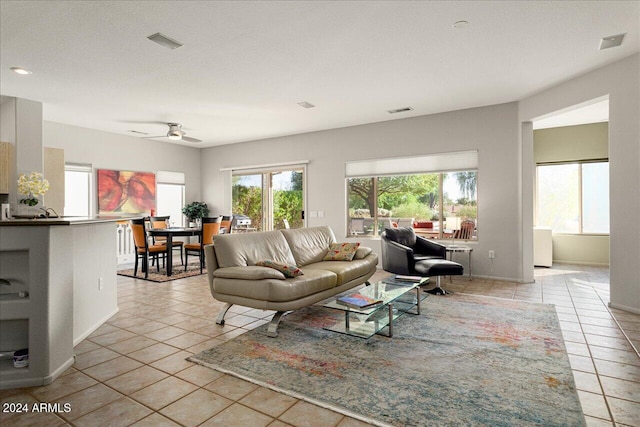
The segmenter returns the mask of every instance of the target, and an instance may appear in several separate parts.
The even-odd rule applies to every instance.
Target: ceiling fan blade
[[[202,142],[201,140],[194,138],[186,136],[183,135],[182,140],[189,142],[197,143]]]
[[[164,135],[159,135],[157,136],[145,136],[140,138],[145,139],[150,139],[161,138],[165,138],[168,136]]]
[[[123,123],[138,124],[157,125],[162,125],[166,126],[168,122],[158,121],[150,121],[132,120],[121,120],[119,121]]]

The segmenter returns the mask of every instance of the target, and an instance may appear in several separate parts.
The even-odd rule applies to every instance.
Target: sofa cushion
[[[287,241],[295,260],[295,264],[300,267],[313,263],[322,261],[327,252],[331,243],[335,243],[336,241],[334,234],[330,227],[326,226],[297,229],[286,229],[281,231]]]
[[[276,270],[280,272],[287,278],[291,278],[303,275],[303,273],[297,266],[293,265],[289,265],[275,262],[271,260],[267,260],[263,261],[259,261],[255,266],[261,266],[271,268]]]
[[[365,247],[359,246],[355,254],[354,259],[363,259],[367,256],[372,253],[372,249],[368,247]]]
[[[285,280],[285,275],[281,272],[272,268],[257,266],[247,266],[245,267],[229,267],[216,269],[213,273],[214,277],[250,280],[267,279],[274,279]]]
[[[294,278],[283,280],[272,279],[254,280],[244,280],[221,278],[214,278],[213,287],[215,293],[244,297],[261,301],[280,302],[293,301],[335,287],[337,282],[337,278],[336,274],[326,270],[305,270],[305,274]]]
[[[271,260],[288,265],[297,264],[284,237],[280,231],[265,232],[228,234],[218,235],[214,236],[214,241],[215,251],[218,263],[221,268],[239,266],[254,266],[257,262],[265,260]]]
[[[360,244],[361,243],[332,243],[329,248],[327,254],[324,256],[323,261],[350,261],[353,259]]]
[[[324,270],[334,272],[337,276],[337,285],[339,286],[350,281],[366,274],[371,271],[372,265],[372,260],[369,258],[358,260],[354,260],[350,262],[336,261],[324,261],[317,263],[306,265],[303,269],[304,273],[307,274],[311,271],[316,270]],[[375,258],[374,266],[377,261],[377,258]]]

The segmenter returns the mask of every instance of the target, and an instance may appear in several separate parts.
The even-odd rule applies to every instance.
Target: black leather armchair
[[[440,287],[440,276],[447,275],[463,275],[463,268],[460,264],[446,260],[446,246],[430,241],[420,236],[417,236],[412,228],[386,228],[381,236],[382,264],[384,270],[393,273],[403,275],[435,276],[437,278],[436,287],[428,292],[435,294],[443,294],[448,293]]]
[[[415,262],[427,259],[446,259],[446,251],[445,246],[416,235],[412,228],[386,228],[381,236],[382,242],[382,259],[383,269],[396,274],[409,275],[414,275],[419,274],[415,269]]]

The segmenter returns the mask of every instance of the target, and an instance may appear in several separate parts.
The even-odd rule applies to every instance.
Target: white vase
[[[16,210],[17,212],[15,216],[19,217],[23,217],[36,218],[41,212],[39,206],[39,204],[34,206],[31,206],[23,204],[18,204]]]

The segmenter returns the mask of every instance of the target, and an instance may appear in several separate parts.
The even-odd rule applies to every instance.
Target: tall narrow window
[[[609,234],[609,162],[599,162],[597,163],[587,163],[582,165],[582,225],[583,223],[582,232],[586,233]]]
[[[64,216],[81,216],[83,217],[91,215],[91,193],[92,171],[92,166],[87,164],[81,164],[67,163],[65,166],[65,199]]]
[[[180,226],[184,226],[184,217],[182,213],[182,209],[185,203],[185,178],[184,173],[164,171],[158,171],[156,177],[157,184],[156,203],[156,215],[161,216],[170,216],[171,225]]]

